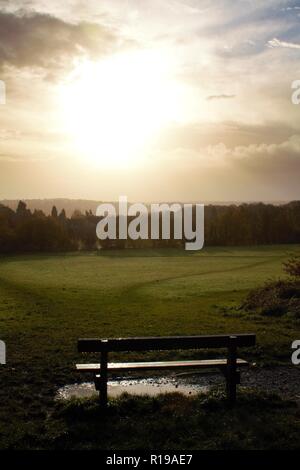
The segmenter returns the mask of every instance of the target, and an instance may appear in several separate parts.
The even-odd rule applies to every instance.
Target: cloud
[[[170,169],[188,174],[191,179],[197,174],[199,178],[206,174],[207,181],[214,181],[215,176],[219,175],[223,178],[222,187],[227,185],[226,181],[237,187],[244,178],[246,178],[246,188],[240,187],[240,193],[238,200],[244,192],[249,190],[249,181],[252,180],[253,189],[258,181],[264,182],[269,188],[273,195],[285,188],[286,191],[297,189],[299,195],[300,161],[300,134],[297,134],[280,143],[240,145],[232,147],[226,145],[221,141],[213,145],[207,145],[197,149],[193,148],[181,147],[170,149],[158,149],[152,162],[158,161],[161,169]]]
[[[217,143],[195,147],[179,146],[158,151],[158,156],[160,161],[171,162],[176,166],[193,168],[195,170],[209,168],[216,170],[231,171],[244,171],[247,173],[268,178],[272,175],[283,175],[300,176],[300,134],[295,134],[280,142],[274,143],[256,143],[245,145],[239,145],[231,146],[225,143],[221,140]]]
[[[50,158],[44,159],[46,158],[37,158],[25,156],[20,157],[19,155],[0,154],[0,162],[17,163],[31,163],[40,162],[51,161],[51,159]]]
[[[236,97],[236,95],[232,94],[234,95],[224,94],[220,94],[218,95],[211,95],[206,97],[206,100],[210,101],[211,100],[229,99],[232,99]]]
[[[282,8],[281,11],[291,11],[300,10],[300,6],[289,6],[291,7]]]
[[[214,146],[210,146],[205,149],[206,156],[211,162],[235,165],[251,171],[264,174],[281,173],[300,174],[300,135],[293,135],[285,141],[277,144],[253,144],[246,146],[237,146],[231,149],[226,146],[222,143]]]
[[[115,31],[101,24],[85,22],[71,23],[50,15],[33,12],[29,13],[20,12],[10,13],[1,11],[0,16],[0,70],[5,66],[12,66],[18,68],[30,67],[44,69],[50,73],[56,73],[72,66],[75,58],[82,56],[86,56],[90,58],[94,58],[110,52],[122,42],[122,38],[117,35]]]
[[[268,43],[267,43],[269,47],[274,48],[280,47],[283,48],[300,49],[300,44],[291,42],[282,41],[276,38],[272,38],[274,39],[268,41]]]

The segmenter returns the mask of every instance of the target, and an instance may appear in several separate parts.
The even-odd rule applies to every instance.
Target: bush
[[[279,280],[277,281],[267,282],[264,286],[250,291],[241,307],[247,311],[259,311],[262,315],[273,316],[281,316],[287,313],[290,313],[299,318],[300,308],[300,282],[297,280]]]
[[[286,273],[293,277],[300,277],[300,258],[299,256],[289,259],[287,262],[283,263],[283,268]]]

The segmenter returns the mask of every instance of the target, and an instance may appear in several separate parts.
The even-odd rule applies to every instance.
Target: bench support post
[[[229,339],[228,353],[227,364],[226,383],[227,387],[227,397],[230,404],[234,404],[236,401],[236,395],[237,373],[237,336],[230,336]]]
[[[100,405],[104,408],[108,407],[107,406],[107,371],[108,359],[108,355],[107,351],[102,351],[101,356],[100,364],[101,364],[100,374],[99,387],[99,393]]]

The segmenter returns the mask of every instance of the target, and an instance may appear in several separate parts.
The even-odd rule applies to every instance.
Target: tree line
[[[67,217],[64,209],[58,212],[54,205],[50,215],[45,215],[43,211],[39,210],[30,211],[24,202],[20,201],[15,212],[4,205],[0,205],[0,253],[45,252],[58,252],[84,250],[138,248],[183,247],[186,240],[175,240],[171,233],[171,240],[164,240],[160,238],[156,240],[99,240],[96,235],[96,228],[99,218],[90,210],[83,213],[76,209],[71,216]],[[223,206],[217,205],[209,205],[205,207],[205,246],[247,246],[265,244],[293,244],[300,243],[300,201],[295,201],[282,205],[277,205],[259,203]],[[171,213],[171,228],[173,225],[173,218]]]

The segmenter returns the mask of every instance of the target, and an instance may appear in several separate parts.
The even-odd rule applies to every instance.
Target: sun
[[[141,163],[145,157],[149,145],[158,132],[171,122],[176,120],[180,113],[180,85],[175,79],[169,56],[155,50],[142,50],[114,55],[97,62],[85,61],[79,65],[61,87],[60,96],[64,124],[66,133],[70,135],[77,152],[88,161],[100,166],[113,167],[127,167]]]

